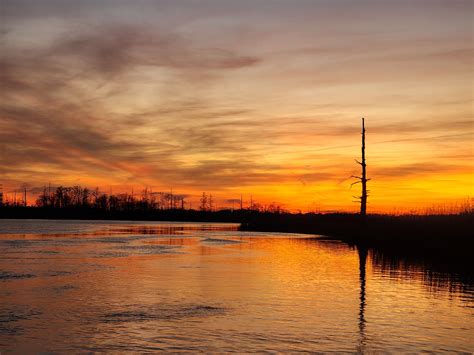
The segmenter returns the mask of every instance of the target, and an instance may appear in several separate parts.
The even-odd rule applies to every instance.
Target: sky
[[[319,0],[160,1],[86,0],[0,0],[0,182],[7,197],[26,183],[29,203],[34,203],[35,196],[46,185],[79,185],[116,193],[147,188],[184,194],[197,205],[201,192],[211,193],[219,207],[242,195],[245,203],[251,198],[263,205],[274,202],[292,211],[354,211],[359,208],[353,197],[360,194],[360,185],[351,185],[360,168],[353,159],[360,159],[360,119],[365,116],[367,132],[367,157],[369,184],[368,212],[411,211],[435,205],[452,205],[474,196],[473,121],[473,0],[381,0],[371,1]]]

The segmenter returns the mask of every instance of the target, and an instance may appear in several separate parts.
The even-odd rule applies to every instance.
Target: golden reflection
[[[439,350],[439,343],[452,350],[466,351],[471,345],[458,340],[465,337],[472,324],[469,305],[473,303],[468,280],[453,279],[450,283],[464,282],[465,287],[451,287],[442,283],[431,291],[426,286],[422,270],[431,270],[419,263],[416,268],[408,267],[411,263],[360,247],[354,249],[342,243],[292,235],[236,232],[233,228],[204,228],[182,225],[170,231],[169,226],[163,226],[163,232],[149,233],[152,228],[159,229],[157,225],[137,229],[124,226],[96,226],[100,231],[89,230],[83,234],[33,235],[3,235],[0,239],[0,266],[2,279],[0,317],[24,310],[38,316],[26,316],[25,320],[4,320],[8,327],[21,324],[24,347],[19,344],[14,331],[5,335],[10,348],[24,351],[106,350],[119,339],[134,349],[191,349],[204,352],[227,351],[329,351],[366,352],[390,349],[395,352],[414,350],[413,344],[428,350]],[[427,334],[438,342],[422,343]],[[87,334],[87,342],[81,341],[80,334]],[[414,326],[421,320],[424,325],[423,329]],[[442,311],[435,317],[434,309]],[[393,277],[398,269],[400,277]],[[113,229],[121,231],[114,235]]]

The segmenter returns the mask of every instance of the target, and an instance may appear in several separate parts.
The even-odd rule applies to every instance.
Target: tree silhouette
[[[367,168],[365,156],[365,132],[366,134],[365,125],[365,121],[362,117],[362,134],[361,155],[362,161],[355,160],[361,167],[362,171],[361,172],[361,176],[351,176],[359,180],[351,184],[351,186],[360,182],[362,186],[362,193],[360,197],[354,197],[360,200],[360,215],[365,217],[367,213],[367,196],[368,198],[367,182],[371,179],[367,179],[366,168]]]
[[[201,197],[200,200],[200,210],[203,211],[207,210],[208,198],[205,192],[203,192]]]

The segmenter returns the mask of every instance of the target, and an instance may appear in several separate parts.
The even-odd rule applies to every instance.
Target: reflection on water
[[[239,351],[339,351],[356,352],[473,351],[474,295],[472,273],[467,265],[440,257],[423,259],[348,246],[343,243],[287,234],[238,232],[236,225],[183,223],[52,221],[7,221],[0,221],[0,351],[30,352],[103,351]]]
[[[357,247],[359,262],[359,271],[360,291],[359,314],[359,334],[360,334],[358,351],[361,352],[365,349],[366,342],[365,333],[366,320],[365,319],[366,293],[366,266],[368,251],[364,246]]]
[[[447,290],[452,293],[469,294],[474,294],[474,265],[471,259],[467,259],[454,256],[445,255],[442,251],[436,254],[422,255],[416,255],[403,253],[399,251],[383,252],[375,250],[370,252],[374,267],[376,271],[394,280],[401,279],[407,280],[412,279],[420,281],[432,292],[442,292]]]

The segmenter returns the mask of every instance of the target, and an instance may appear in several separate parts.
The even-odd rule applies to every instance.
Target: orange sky
[[[118,192],[150,186],[155,191],[170,191],[190,195],[187,199],[196,203],[202,190],[213,194],[219,207],[228,199],[240,198],[240,194],[264,204],[274,201],[292,210],[357,210],[352,196],[359,194],[359,186],[350,187],[350,176],[359,172],[354,160],[359,157],[360,117],[366,117],[368,172],[370,179],[369,211],[412,210],[436,204],[451,204],[473,196],[474,167],[473,154],[473,2],[452,0],[388,1],[120,1],[63,1],[3,0],[1,5],[0,180],[8,196],[26,182],[31,200],[49,181],[53,186],[78,184]]]

